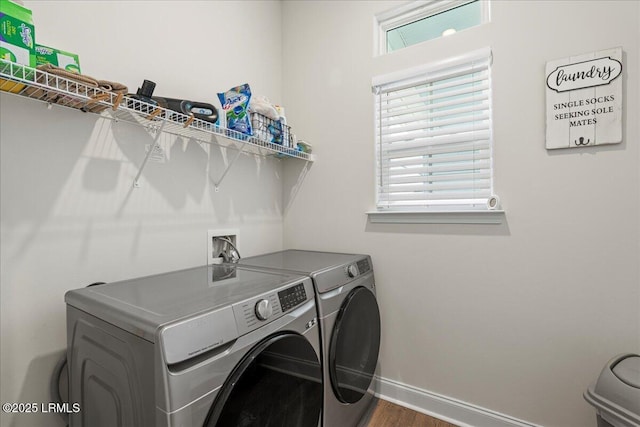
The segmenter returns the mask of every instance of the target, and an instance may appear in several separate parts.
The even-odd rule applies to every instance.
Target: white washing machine
[[[313,287],[310,278],[297,274],[263,271],[231,265],[201,267],[70,291],[66,294],[68,343],[69,401],[80,404],[80,411],[70,416],[71,427],[160,426],[164,427],[235,426],[273,427],[292,426],[320,426],[323,394],[320,358],[320,343]]]
[[[380,343],[380,314],[375,295],[375,285],[372,262],[368,255],[346,254],[296,250],[287,250],[238,260],[240,265],[263,268],[269,271],[293,272],[308,275],[312,278],[316,294],[316,301],[321,332],[322,358],[324,387],[323,398],[323,427],[349,427],[359,425],[375,401],[372,385],[377,363]]]

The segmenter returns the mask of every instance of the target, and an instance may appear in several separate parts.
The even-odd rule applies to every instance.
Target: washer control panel
[[[278,293],[279,302],[283,312],[285,312],[290,309],[306,301],[307,297],[303,282],[294,286],[279,292]]]
[[[233,310],[239,337],[277,319],[289,311],[313,299],[314,294],[311,279],[305,278],[299,281],[291,282],[279,288],[272,291],[261,294],[237,303],[233,305]]]
[[[258,319],[263,321],[268,319],[273,313],[273,309],[271,304],[268,299],[262,299],[256,303],[254,310],[255,310],[255,314]]]

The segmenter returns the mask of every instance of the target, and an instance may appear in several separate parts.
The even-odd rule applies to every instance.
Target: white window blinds
[[[398,210],[402,211],[486,209],[487,200],[492,194],[491,86],[490,73],[491,51],[487,48],[437,64],[373,79],[376,120],[377,190],[377,210]]]

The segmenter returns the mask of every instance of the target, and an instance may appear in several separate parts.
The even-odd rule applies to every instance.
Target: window
[[[402,7],[376,15],[379,29],[379,53],[382,54],[391,52],[425,41],[437,38],[488,22],[489,17],[487,0],[432,0],[430,1],[414,1]]]
[[[376,162],[377,210],[409,212],[475,211],[487,210],[487,201],[493,194],[492,165],[491,87],[490,71],[491,52],[486,48],[460,57],[390,75],[376,77],[373,81],[376,133]]]

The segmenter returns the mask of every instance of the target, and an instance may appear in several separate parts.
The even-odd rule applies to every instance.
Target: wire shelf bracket
[[[242,146],[237,152],[233,159],[227,165],[225,169],[218,179],[217,181],[216,181],[212,179],[214,186],[214,188],[215,192],[219,192],[219,188],[226,175],[235,162],[238,158],[243,152],[246,147],[246,144],[243,144]]]
[[[153,143],[146,154],[140,166],[137,174],[134,180],[133,184],[134,188],[139,188],[140,186],[139,180],[144,169],[150,157],[155,150],[159,146],[158,142],[165,124],[164,120],[156,131],[156,135],[155,135]]]

